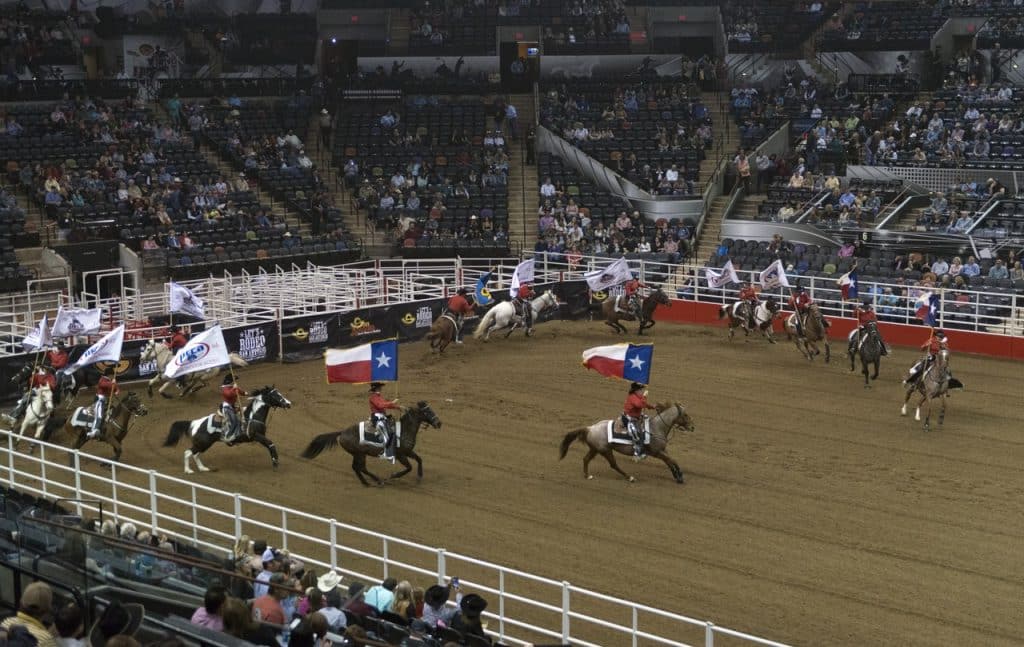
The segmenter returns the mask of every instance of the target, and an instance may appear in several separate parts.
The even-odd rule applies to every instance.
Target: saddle
[[[384,439],[381,434],[377,431],[375,423],[372,421],[361,421],[359,424],[359,445],[364,446],[378,448],[383,448],[384,444]],[[401,421],[393,421],[391,424],[391,431],[395,437],[395,446],[400,445],[401,435]]]
[[[633,445],[633,439],[626,426],[622,424],[621,416],[607,422],[607,436],[609,444],[624,444]],[[643,436],[644,444],[649,444],[651,439],[650,424],[650,418],[645,417],[641,423],[641,432]]]
[[[76,427],[90,427],[95,419],[94,409],[91,405],[87,407],[78,407],[72,415],[70,422],[71,426]]]

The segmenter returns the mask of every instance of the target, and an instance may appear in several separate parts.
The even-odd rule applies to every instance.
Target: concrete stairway
[[[382,234],[367,226],[365,219],[359,214],[351,192],[344,185],[343,170],[333,165],[333,139],[325,145],[320,142],[320,114],[318,110],[311,116],[306,145],[306,151],[320,171],[331,203],[342,211],[343,223],[346,229],[354,235],[363,239],[364,246],[372,246],[389,243]]]
[[[733,219],[750,220],[755,220],[758,215],[760,206],[767,198],[767,194],[753,194],[745,196],[738,202],[737,206],[732,215]]]
[[[721,142],[721,154],[730,160],[735,157],[740,143],[740,137],[738,128],[728,110],[728,93],[703,92],[701,96],[703,103],[708,109],[711,117],[713,134],[715,138],[715,145],[710,151],[706,151],[706,157],[700,164],[700,187],[701,192],[717,167],[721,158],[716,153],[719,149],[719,142]],[[727,191],[733,187],[726,187]]]
[[[410,20],[410,11],[407,9],[394,9],[389,9],[390,13],[389,41],[387,50],[389,56],[396,56],[407,55],[409,50]]]
[[[518,137],[514,140],[506,138],[510,161],[508,193],[509,227],[509,239],[515,248],[515,242],[521,244],[523,250],[532,250],[537,238],[536,214],[538,205],[537,200],[539,183],[536,165],[526,165],[526,156],[525,135],[534,122],[535,112],[532,94],[517,94],[508,97],[508,102],[518,110]]]
[[[925,208],[920,208],[908,209],[895,221],[891,221],[886,229],[898,231],[917,231],[917,221],[922,215]]]

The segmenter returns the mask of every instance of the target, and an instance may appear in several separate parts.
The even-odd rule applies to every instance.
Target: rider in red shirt
[[[38,371],[33,375],[30,381],[30,386],[33,388],[47,386],[54,392],[56,389],[56,378],[44,368],[40,367]]]
[[[749,328],[755,328],[755,315],[757,307],[759,303],[758,294],[754,287],[749,282],[745,282],[738,293],[738,299],[741,301],[746,301],[750,303],[748,316],[749,322]]]
[[[639,313],[641,305],[639,301],[641,288],[648,287],[643,283],[634,274],[633,277],[625,282],[623,287],[624,291],[624,298],[630,313],[635,316]]]
[[[805,288],[798,285],[795,289],[788,301],[789,305],[796,312],[796,325],[798,334],[803,336],[803,325],[808,307],[813,303],[811,298],[806,292]]]
[[[394,461],[394,436],[391,432],[393,420],[387,412],[393,410],[402,411],[397,399],[391,400],[386,399],[381,393],[384,383],[380,382],[371,382],[370,387],[369,403],[371,418],[377,431],[382,434],[384,439],[385,457]]]
[[[229,373],[224,378],[221,389],[221,411],[226,421],[225,430],[222,440],[230,446],[235,443],[242,430],[238,414],[238,397],[250,395],[245,391],[236,385],[233,374]]]
[[[456,295],[452,296],[449,300],[446,308],[448,312],[456,317],[456,326],[455,343],[462,344],[461,334],[463,326],[464,316],[474,313],[473,306],[470,301],[473,297],[468,294],[467,288],[459,288]]]
[[[69,357],[64,343],[59,341],[58,341],[55,348],[47,353],[46,358],[49,365],[55,372],[60,370],[66,367],[69,361]]]
[[[107,368],[103,375],[100,378],[95,388],[94,417],[91,429],[87,435],[87,438],[92,439],[99,437],[101,434],[105,425],[108,407],[107,402],[111,396],[116,395],[120,393],[120,389],[116,381],[116,375],[115,368],[112,366]]]
[[[170,335],[166,341],[168,347],[172,353],[176,353],[187,345],[188,341],[187,337],[177,325],[170,325]]]
[[[878,319],[876,313],[873,309],[872,303],[870,299],[866,299],[861,303],[856,306],[854,313],[858,323],[858,327],[851,331],[848,338],[850,355],[853,355],[859,349],[864,337],[865,326],[870,323],[877,323]],[[881,337],[881,333],[876,326],[876,331],[879,337],[879,341],[881,345],[881,355],[887,355],[888,354],[884,341]]]
[[[943,350],[948,350],[948,341],[945,333],[941,330],[933,330],[932,334],[926,342],[920,346],[921,350],[927,351],[927,355],[916,363],[910,370],[908,377],[903,382],[908,385],[913,384],[925,371],[939,353]]]
[[[519,286],[516,296],[514,304],[523,314],[527,331],[532,331],[533,315],[531,300],[535,295],[532,286],[528,283],[524,283]]]
[[[641,426],[637,424],[644,416],[644,410],[656,408],[647,401],[645,390],[646,385],[634,381],[630,386],[629,393],[623,407],[622,419],[634,442],[634,453],[637,458],[644,458],[644,441]]]

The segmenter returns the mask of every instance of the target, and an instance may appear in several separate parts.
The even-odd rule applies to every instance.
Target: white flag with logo
[[[82,367],[103,361],[117,362],[120,360],[125,328],[124,324],[121,324],[87,349],[75,363],[65,368],[62,372],[72,373]]]
[[[205,319],[205,306],[204,301],[191,290],[174,282],[169,282],[169,301],[171,313],[183,313],[199,319]]]
[[[230,360],[225,340],[220,326],[216,325],[192,338],[175,356],[167,365],[164,371],[164,376],[170,379],[194,372],[220,367],[229,364]]]
[[[632,279],[632,273],[625,258],[623,257],[613,262],[605,268],[586,273],[584,277],[591,290],[598,291],[604,291],[611,287]]]
[[[66,308],[60,307],[54,322],[52,332],[52,337],[67,337],[79,335],[91,334],[100,330],[102,311],[99,307],[94,309]]]
[[[48,323],[48,317],[45,313],[43,317],[35,328],[27,334],[22,343],[24,349],[29,350],[39,350],[50,347],[53,345]]]
[[[761,286],[765,289],[772,289],[778,287],[790,287],[785,271],[784,267],[780,259],[776,259],[773,263],[760,273],[759,279]]]
[[[735,270],[731,260],[728,260],[719,271],[711,268],[706,268],[705,271],[707,281],[709,288],[720,289],[730,283],[739,283],[740,280]]]
[[[510,295],[515,298],[521,283],[531,283],[534,281],[535,267],[535,263],[534,259],[529,259],[518,264],[513,274],[511,282]]]

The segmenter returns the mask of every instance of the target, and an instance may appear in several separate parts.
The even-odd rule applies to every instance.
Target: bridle
[[[660,412],[658,412],[654,418],[663,425],[667,425],[665,436],[667,441],[670,438],[671,434],[677,426],[681,426],[679,421],[685,414],[683,407],[678,403],[673,403],[671,407],[668,407]],[[666,413],[671,410],[675,410],[675,417],[671,424],[667,424],[664,417]]]

